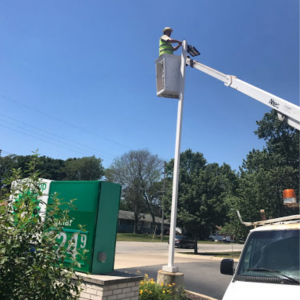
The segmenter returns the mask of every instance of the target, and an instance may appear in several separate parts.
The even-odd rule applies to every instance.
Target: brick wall
[[[119,280],[115,279],[111,281],[106,279],[104,282],[102,278],[98,283],[94,275],[93,282],[92,282],[85,278],[84,282],[81,287],[83,289],[80,295],[80,300],[120,300],[118,299],[125,300],[138,300],[139,292],[139,286],[141,278],[140,276],[133,278],[128,278],[124,280],[124,278]]]

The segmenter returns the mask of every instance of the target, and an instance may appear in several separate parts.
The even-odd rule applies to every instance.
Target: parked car
[[[175,247],[186,248],[193,248],[194,246],[194,241],[190,236],[182,235],[176,235],[175,238]]]
[[[215,235],[210,235],[209,238],[211,241],[220,241],[218,242],[224,241],[222,242],[226,243],[234,242],[234,240],[232,236],[223,234],[213,234]]]

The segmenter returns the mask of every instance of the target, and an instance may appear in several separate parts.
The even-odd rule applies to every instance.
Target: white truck
[[[284,299],[293,300],[299,300],[300,296],[300,262],[299,258],[300,254],[299,244],[300,220],[300,215],[291,216],[255,222],[243,222],[239,214],[240,221],[245,225],[257,227],[250,231],[236,269],[234,269],[234,261],[231,259],[224,259],[221,263],[220,270],[222,274],[234,275],[224,295],[223,300],[240,300],[265,299],[280,300]]]
[[[223,260],[221,264],[221,273],[230,275],[234,275],[222,300],[280,300],[284,299],[293,300],[300,300],[300,274],[299,247],[300,215],[250,223],[244,221],[245,225],[261,226],[250,231],[238,264],[234,271],[234,262],[230,259]],[[187,52],[192,56],[196,56],[200,53],[193,47],[189,46],[183,41],[182,57],[169,54],[161,55],[156,61],[157,96],[183,100],[185,66],[188,65],[221,81],[227,86],[239,91],[276,110],[279,119],[300,131],[300,107],[243,81],[234,76],[224,74],[189,58]],[[294,198],[294,204],[299,206]]]

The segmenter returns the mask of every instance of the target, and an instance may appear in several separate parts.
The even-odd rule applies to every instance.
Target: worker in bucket
[[[163,31],[163,35],[164,34],[160,39],[159,46],[159,56],[163,55],[164,54],[173,54],[173,52],[177,50],[182,44],[182,42],[177,40],[173,39],[170,37],[173,30],[169,27],[165,27]],[[177,43],[179,44],[175,47],[174,48],[171,44],[173,43]]]

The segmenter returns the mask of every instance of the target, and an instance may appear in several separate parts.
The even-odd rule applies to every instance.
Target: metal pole
[[[165,189],[165,184],[166,162],[164,162],[164,174],[163,189],[162,206],[162,214],[161,231],[161,241],[163,241],[164,235],[164,205]]]
[[[185,77],[186,62],[187,50],[187,44],[185,40],[183,40],[182,45],[181,63],[180,70],[181,77],[180,84],[180,91],[178,105],[177,123],[175,151],[174,164],[173,184],[172,197],[171,220],[170,227],[169,248],[168,265],[161,268],[165,271],[174,273],[179,271],[179,268],[174,266],[174,260],[175,238],[176,224],[177,208],[178,188],[179,176],[180,154],[181,138],[182,118],[184,97]]]

